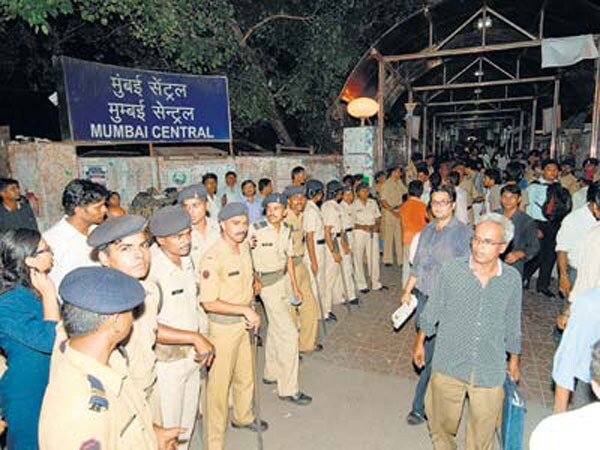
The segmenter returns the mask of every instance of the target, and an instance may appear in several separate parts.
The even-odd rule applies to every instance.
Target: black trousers
[[[526,263],[523,279],[529,280],[534,273],[539,269],[538,278],[536,288],[538,290],[545,290],[549,288],[553,268],[556,261],[556,236],[560,227],[560,223],[553,223],[540,221],[536,221],[538,230],[542,232],[543,236],[540,240],[540,250],[537,256]]]

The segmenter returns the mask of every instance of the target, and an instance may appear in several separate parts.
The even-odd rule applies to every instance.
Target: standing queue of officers
[[[292,171],[292,184],[281,193],[268,193],[260,202],[265,215],[251,224],[247,202],[234,200],[233,188],[223,203],[207,183],[191,185],[178,192],[176,203],[155,210],[149,218],[133,213],[106,218],[108,193],[103,187],[86,180],[71,180],[63,194],[64,217],[44,233],[22,229],[7,231],[0,236],[1,274],[0,299],[13,309],[0,317],[0,344],[9,360],[0,388],[10,448],[73,449],[92,450],[126,448],[187,450],[199,413],[202,419],[204,449],[224,449],[228,425],[262,433],[269,425],[255,414],[256,356],[261,319],[254,299],[262,303],[268,322],[262,383],[276,385],[279,399],[301,406],[311,404],[312,398],[300,390],[297,370],[302,354],[322,350],[323,327],[336,321],[333,304],[359,305],[358,293],[384,289],[379,279],[379,251],[380,209],[367,183],[353,177],[345,182],[309,180],[301,166]]]

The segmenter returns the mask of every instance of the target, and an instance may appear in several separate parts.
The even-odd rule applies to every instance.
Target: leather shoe
[[[371,291],[367,288],[363,289],[362,290],[361,288],[360,293],[365,294],[369,293]]]
[[[244,425],[235,424],[234,422],[231,422],[232,427],[236,429],[246,429],[251,431],[256,432],[259,430],[259,426],[261,431],[266,431],[268,428],[268,423],[265,421],[261,420],[259,424],[256,419],[254,421],[248,424]]]
[[[277,383],[277,381],[275,380],[269,380],[265,378],[262,379],[263,384],[268,385],[273,385]]]
[[[358,298],[355,298],[349,301],[350,306],[351,305],[359,305],[360,301]]]
[[[421,424],[425,421],[425,417],[422,415],[414,411],[411,411],[408,415],[406,420],[409,425],[417,425]]]
[[[337,322],[337,318],[335,314],[333,313],[329,313],[329,314],[325,320],[326,323],[333,323]]]
[[[290,402],[300,406],[304,406],[310,404],[312,401],[312,397],[309,396],[301,392],[298,392],[298,393],[292,396],[281,396],[279,397],[281,400]]]
[[[548,288],[544,288],[546,289],[538,289],[537,292],[538,293],[543,295],[549,298],[554,298],[556,295]]]
[[[389,263],[385,263],[384,266],[387,267],[392,267],[393,264]]]

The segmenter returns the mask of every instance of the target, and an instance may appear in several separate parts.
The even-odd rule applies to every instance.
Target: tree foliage
[[[408,0],[391,5],[381,0],[347,0],[340,2],[325,0],[0,0],[0,28],[21,27],[24,22],[31,27],[29,54],[49,71],[51,55],[62,54],[125,65],[202,74],[223,74],[228,76],[235,136],[269,146],[276,142],[316,146],[321,152],[336,149],[340,126],[337,96],[349,71],[373,41],[397,20],[422,4]],[[52,76],[42,76],[50,88]]]

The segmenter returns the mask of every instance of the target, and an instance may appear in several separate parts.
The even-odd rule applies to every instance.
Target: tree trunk
[[[261,64],[253,49],[249,47],[244,40],[244,36],[239,25],[236,21],[232,21],[231,24],[233,31],[240,45],[240,47],[247,61],[260,76],[262,83],[263,90],[267,100],[269,115],[268,119],[271,126],[282,144],[286,146],[296,146],[288,131],[279,112],[275,99],[268,85],[268,81]]]

